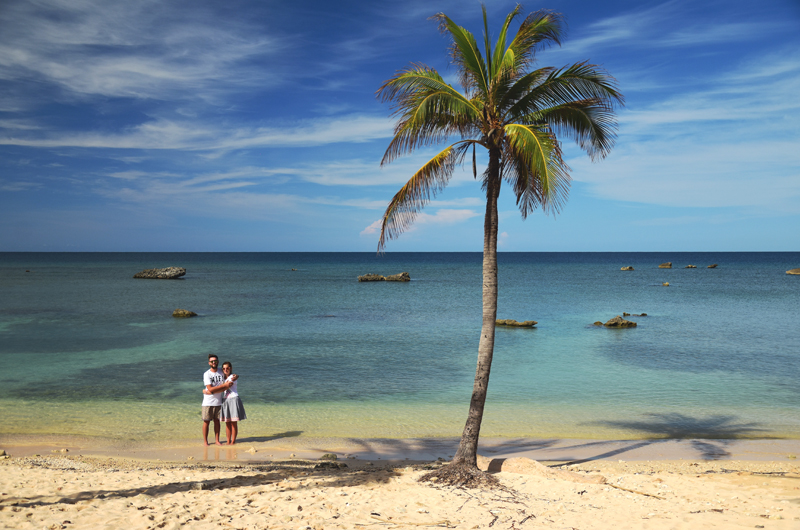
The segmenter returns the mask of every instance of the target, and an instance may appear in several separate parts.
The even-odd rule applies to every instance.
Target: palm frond
[[[541,10],[531,14],[523,21],[509,47],[513,54],[513,61],[505,65],[516,72],[521,71],[534,62],[537,51],[550,43],[561,45],[563,18],[561,14],[545,10]]]
[[[459,26],[443,13],[431,17],[439,21],[439,28],[442,33],[449,34],[453,42],[451,49],[454,64],[458,67],[461,74],[461,81],[465,88],[476,88],[485,94],[489,94],[489,82],[488,73],[484,59],[480,51],[476,40],[473,34],[464,28]]]
[[[596,99],[605,101],[612,107],[617,104],[624,105],[624,98],[617,88],[617,82],[613,77],[600,67],[586,62],[581,62],[559,69],[551,71],[546,79],[537,86],[531,86],[527,93],[523,96],[513,105],[508,110],[509,119],[513,120],[517,117],[529,114],[550,107],[581,100]]]
[[[456,166],[461,163],[469,147],[474,142],[464,141],[449,146],[435,156],[419,169],[391,200],[383,216],[378,248],[379,252],[383,250],[388,239],[393,239],[397,237],[411,225],[421,209],[447,185]]]
[[[399,117],[394,136],[382,160],[382,166],[401,155],[410,152],[417,147],[440,142],[453,134],[459,134],[463,137],[474,135],[474,123],[479,111],[472,102],[444,81],[436,71],[423,65],[412,65],[389,80],[376,92],[383,101],[394,101],[393,114]]]
[[[506,128],[506,149],[504,150],[505,178],[512,186],[523,218],[538,207],[542,207],[545,212],[558,213],[566,200],[571,179],[569,175],[569,167],[564,161],[559,143],[554,134],[545,126],[538,126],[518,124],[508,124]]]
[[[521,119],[525,123],[547,123],[556,135],[571,137],[590,157],[594,161],[604,158],[614,146],[616,138],[617,122],[613,108],[604,100],[594,98],[585,100],[572,102],[546,109]]]
[[[490,75],[493,79],[497,77],[498,72],[503,70],[504,66],[513,65],[513,60],[515,53],[510,47],[506,48],[507,35],[509,26],[514,19],[518,16],[521,11],[522,7],[518,4],[512,12],[507,16],[505,21],[498,36],[493,52],[492,60],[490,66]]]

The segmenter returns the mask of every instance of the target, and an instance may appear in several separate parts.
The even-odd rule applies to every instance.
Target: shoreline
[[[449,461],[457,448],[460,438],[332,438],[306,437],[290,432],[258,437],[242,437],[236,445],[203,446],[199,434],[196,442],[184,440],[173,443],[54,435],[0,435],[0,447],[13,457],[26,457],[59,453],[95,457],[128,458],[159,461],[221,461],[263,463],[278,459],[295,458],[317,460],[324,454],[336,454],[339,459],[366,461],[413,461],[418,462]],[[478,453],[489,458],[526,458],[547,463],[572,463],[604,460],[627,461],[781,461],[791,463],[800,455],[800,439],[659,439],[619,440],[536,438],[487,438],[481,439]]]

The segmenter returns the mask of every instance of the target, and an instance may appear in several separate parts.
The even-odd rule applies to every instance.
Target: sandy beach
[[[0,446],[11,456],[0,461],[0,525],[4,528],[115,528],[144,529],[167,528],[308,529],[385,527],[390,528],[625,528],[660,529],[712,527],[794,529],[800,527],[800,465],[796,459],[799,440],[636,440],[618,441],[494,439],[483,443],[481,465],[495,474],[502,487],[490,490],[468,490],[416,482],[422,474],[444,464],[457,441],[452,439],[405,440],[311,439],[276,437],[270,440],[247,441],[235,447],[148,447],[72,439],[2,437]],[[321,459],[325,451],[336,455],[336,460]]]

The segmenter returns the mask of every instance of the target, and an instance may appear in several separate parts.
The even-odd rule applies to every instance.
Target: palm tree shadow
[[[759,433],[769,432],[759,427],[757,423],[747,423],[737,422],[734,415],[714,415],[703,417],[695,417],[677,413],[647,413],[652,421],[599,421],[592,424],[642,432],[648,435],[646,440],[631,441],[629,445],[583,459],[574,460],[569,463],[578,463],[608,458],[646,446],[676,440],[690,440],[690,444],[699,454],[702,460],[718,460],[732,456],[727,448],[735,439],[750,438]],[[770,438],[760,434],[758,438]],[[587,445],[595,445],[599,442],[593,442]]]
[[[703,417],[695,417],[677,413],[648,413],[644,415],[653,419],[649,421],[598,421],[593,424],[643,432],[659,438],[680,439],[711,439],[718,440],[751,437],[757,433],[767,432],[767,429],[759,428],[757,423],[739,423],[734,415],[714,415]]]
[[[241,437],[236,440],[238,445],[244,442],[266,442],[280,439],[285,438],[289,438],[298,437],[302,435],[303,431],[285,431],[287,432],[278,433],[268,436],[261,436]]]

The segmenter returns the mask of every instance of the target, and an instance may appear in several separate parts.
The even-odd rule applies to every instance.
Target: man
[[[232,382],[226,383],[223,374],[217,371],[219,361],[217,354],[209,354],[208,361],[210,368],[203,374],[203,380],[205,387],[211,394],[204,394],[202,405],[203,435],[204,445],[209,446],[207,439],[209,427],[209,422],[214,421],[215,445],[221,445],[219,440],[220,432],[220,414],[223,392],[231,386]],[[232,380],[236,380],[238,376],[234,375]]]

